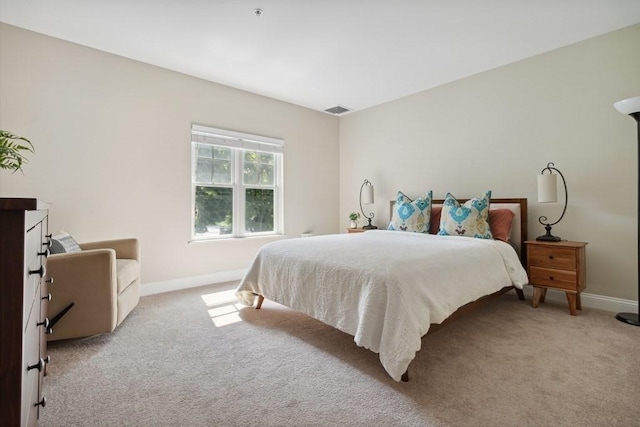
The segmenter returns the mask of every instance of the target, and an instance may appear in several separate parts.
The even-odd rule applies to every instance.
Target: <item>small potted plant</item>
[[[357,212],[352,212],[349,214],[350,224],[351,228],[357,228],[358,224],[357,222],[361,215]]]
[[[5,169],[12,170],[14,173],[19,170],[22,172],[22,165],[27,161],[24,152],[34,152],[34,148],[30,141],[26,138],[14,135],[9,132],[0,129],[0,169]]]

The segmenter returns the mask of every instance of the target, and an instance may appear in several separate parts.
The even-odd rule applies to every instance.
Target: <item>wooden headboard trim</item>
[[[490,205],[493,206],[501,204],[518,204],[520,208],[520,240],[519,245],[520,251],[520,255],[523,265],[526,261],[526,246],[524,243],[528,238],[528,218],[527,214],[528,210],[527,202],[527,198],[490,198]],[[444,203],[444,199],[432,199],[432,205],[441,205]],[[390,219],[393,215],[393,211],[396,201],[392,200],[390,203]],[[470,199],[456,199],[462,204]]]

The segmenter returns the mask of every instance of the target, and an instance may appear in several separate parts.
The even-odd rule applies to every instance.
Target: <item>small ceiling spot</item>
[[[334,107],[323,110],[328,113],[338,115],[351,111],[350,109],[339,105]]]
[[[253,10],[255,16],[258,17],[262,16],[263,12],[264,11],[260,8],[255,8],[254,11]]]

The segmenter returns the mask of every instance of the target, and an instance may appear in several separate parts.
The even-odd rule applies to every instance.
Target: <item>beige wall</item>
[[[81,241],[136,235],[141,239],[143,251],[143,283],[156,282],[246,268],[265,238],[190,244],[190,163],[189,134],[191,122],[285,139],[285,232],[294,237],[307,230],[320,235],[345,230],[348,212],[358,209],[358,191],[363,179],[369,178],[376,187],[375,223],[384,228],[388,220],[388,202],[399,188],[413,197],[431,188],[439,198],[448,191],[465,198],[491,188],[495,197],[529,197],[531,238],[544,232],[535,219],[542,214],[558,218],[562,204],[537,204],[535,176],[551,160],[567,177],[570,195],[568,213],[553,232],[566,239],[589,241],[587,292],[636,300],[636,201],[637,155],[635,121],[614,111],[612,103],[640,93],[640,25],[635,26],[340,118],[334,117],[8,26],[0,23],[0,127],[31,138],[37,149],[22,175],[0,172],[0,197],[36,197],[52,202],[51,228],[69,230]]]
[[[0,23],[0,128],[32,139],[37,151],[24,169],[24,175],[0,172],[0,197],[35,197],[51,202],[50,230],[66,229],[80,241],[136,236],[141,240],[144,283],[162,281],[246,268],[260,246],[270,239],[260,238],[190,244],[190,127],[192,122],[232,130],[285,139],[285,233],[297,237],[303,232],[322,234],[338,232],[338,119],[329,115],[198,79],[6,25]]]
[[[554,229],[554,234],[572,240],[587,241],[587,292],[635,300],[637,295],[636,218],[637,145],[635,121],[615,111],[612,105],[617,100],[640,95],[640,24],[628,28],[467,78],[341,118],[340,127],[340,225],[346,228],[348,212],[358,209],[358,192],[363,179],[368,178],[375,186],[376,203],[374,207],[377,225],[383,227],[389,222],[388,203],[399,189],[415,197],[430,189],[440,198],[448,191],[459,197],[470,197],[491,188],[495,197],[527,197],[529,201],[529,233],[532,238],[544,232],[536,218],[544,214],[554,220],[561,214],[562,204],[537,204],[536,176],[550,160],[565,174],[570,197],[566,217]]]

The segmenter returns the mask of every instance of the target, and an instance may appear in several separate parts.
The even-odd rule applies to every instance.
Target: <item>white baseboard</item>
[[[140,291],[142,296],[150,295],[184,289],[208,285],[211,284],[227,282],[241,279],[245,273],[247,269],[240,269],[215,273],[204,275],[190,277],[157,282],[142,283]]]
[[[232,281],[239,280],[244,276],[246,269],[240,269],[203,275],[165,281],[145,283],[141,284],[141,296],[151,295],[166,292]],[[623,312],[638,313],[638,305],[635,301],[587,293],[582,292],[581,295],[581,302],[583,307],[593,308],[614,313]],[[549,289],[545,300],[565,304],[567,303],[566,294],[560,291]],[[525,286],[524,291],[525,295],[532,300],[533,290],[532,286]]]
[[[634,301],[623,299],[582,292],[580,295],[581,297],[581,305],[585,307],[597,309],[614,313],[625,312],[638,313],[638,303]],[[567,304],[567,300],[565,292],[552,289],[549,289],[547,293],[546,300],[561,303]],[[525,286],[524,293],[528,298],[532,298],[533,294],[533,286]]]

